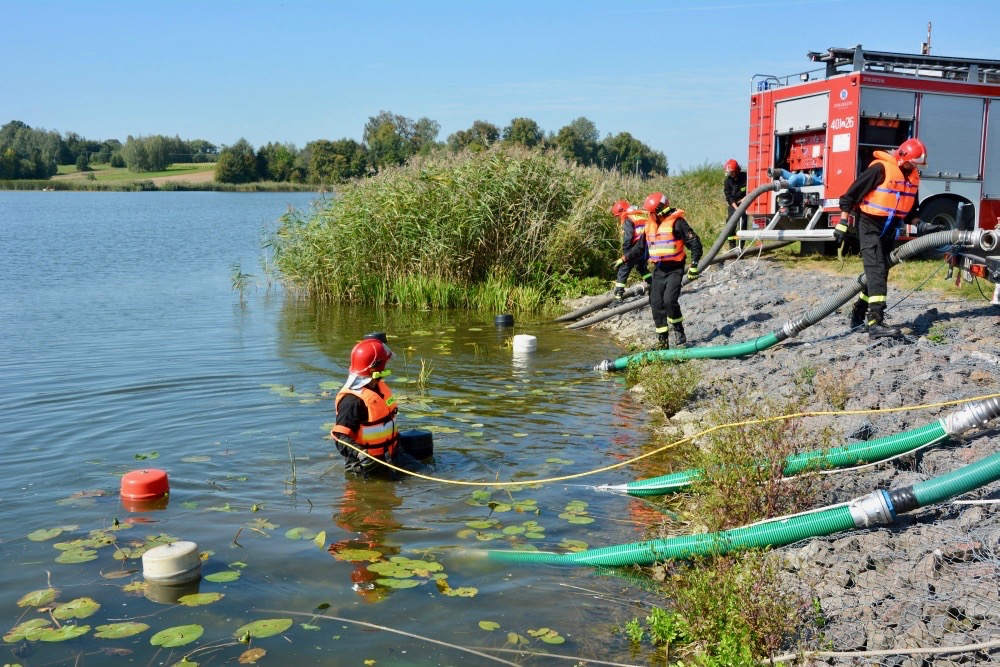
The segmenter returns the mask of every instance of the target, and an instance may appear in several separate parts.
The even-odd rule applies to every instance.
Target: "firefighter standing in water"
[[[396,465],[412,463],[412,458],[405,454],[399,445],[396,424],[397,407],[391,390],[383,378],[391,373],[384,368],[393,355],[385,342],[376,337],[366,338],[355,345],[351,353],[348,379],[336,396],[336,425],[330,430],[338,450],[345,459],[345,470],[367,477],[380,466],[374,459],[379,459]],[[364,454],[348,447],[346,443],[362,449]],[[395,480],[397,473],[389,469],[390,474]]]
[[[613,293],[614,299],[619,301],[623,298],[627,279],[633,268],[649,286],[651,279],[651,273],[648,267],[648,257],[645,238],[645,227],[648,217],[647,213],[633,206],[626,200],[618,200],[611,206],[611,214],[619,219],[622,235],[622,256],[616,261],[614,266],[617,270],[616,281]]]
[[[671,207],[669,199],[660,191],[649,195],[642,204],[642,209],[651,214],[645,228],[649,260],[653,265],[650,301],[655,328],[661,349],[669,349],[669,329],[674,329],[674,343],[677,348],[685,348],[687,343],[679,301],[680,291],[688,248],[693,262],[687,273],[688,281],[695,281],[699,276],[697,265],[702,256],[703,249],[700,239],[684,218],[684,211]]]
[[[725,175],[724,184],[724,195],[728,209],[727,221],[732,216],[747,195],[747,175],[735,159],[729,159],[724,166]],[[745,214],[736,227],[736,231],[746,229],[747,216]],[[730,248],[737,247],[738,239],[735,234],[728,239]]]
[[[875,151],[873,161],[840,198],[840,220],[833,233],[839,246],[844,242],[848,229],[848,216],[855,207],[861,211],[856,227],[867,285],[854,305],[851,314],[851,328],[865,325],[870,338],[902,336],[901,328],[886,325],[884,321],[890,255],[894,246],[899,226],[905,222],[915,224],[918,211],[917,196],[920,178],[916,165],[926,165],[926,147],[918,138],[907,139],[893,152]],[[937,227],[921,225],[922,231],[936,231]]]

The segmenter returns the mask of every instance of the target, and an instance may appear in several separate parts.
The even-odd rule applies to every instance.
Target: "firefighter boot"
[[[669,332],[663,332],[658,334],[658,348],[666,350],[670,348],[669,337]]]
[[[868,304],[866,301],[859,299],[854,304],[850,316],[850,326],[852,330],[866,325],[866,317],[868,310]]]
[[[624,287],[615,287],[613,291],[613,297],[615,301],[622,301],[624,296]]]
[[[688,347],[687,341],[683,324],[678,323],[678,324],[673,325],[674,337],[674,345],[676,349],[683,349]]]
[[[898,327],[884,325],[882,312],[872,313],[867,322],[867,328],[870,339],[876,339],[886,337],[898,337],[902,336],[902,330]]]

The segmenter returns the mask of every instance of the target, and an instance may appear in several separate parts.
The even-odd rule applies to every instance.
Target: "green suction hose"
[[[810,468],[839,468],[880,461],[935,443],[973,428],[980,428],[1000,416],[1000,399],[992,398],[970,403],[933,423],[890,436],[834,448],[791,455],[785,459],[784,476],[792,476]],[[704,475],[701,469],[690,469],[652,478],[635,481],[620,485],[603,485],[596,488],[603,491],[617,492],[639,497],[655,496],[684,491]]]
[[[995,454],[941,477],[889,492],[879,490],[845,504],[831,507],[807,514],[776,518],[766,522],[724,531],[619,545],[565,554],[523,551],[485,551],[486,558],[498,562],[603,566],[648,565],[659,561],[722,554],[741,549],[776,547],[848,530],[892,523],[897,515],[965,493],[1000,479],[1000,454]]]

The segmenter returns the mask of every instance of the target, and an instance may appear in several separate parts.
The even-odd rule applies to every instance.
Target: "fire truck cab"
[[[793,187],[760,196],[748,210],[750,228],[736,233],[742,239],[778,239],[802,241],[805,252],[832,248],[832,229],[839,219],[839,197],[871,162],[875,150],[892,150],[909,137],[919,137],[927,147],[929,164],[920,171],[920,219],[956,229],[996,229],[1000,220],[1000,61],[868,51],[860,46],[808,53],[810,60],[824,67],[784,77],[754,75],[750,103],[749,153],[747,162],[748,190],[785,176]],[[916,231],[902,229],[901,239],[910,238]]]

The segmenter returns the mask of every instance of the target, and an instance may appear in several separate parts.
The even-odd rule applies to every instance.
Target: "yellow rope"
[[[588,471],[561,476],[527,481],[511,482],[494,481],[490,482],[476,482],[460,480],[450,480],[422,474],[404,469],[377,458],[371,457],[382,466],[413,477],[444,484],[484,487],[519,487],[537,484],[560,482],[584,477],[616,469],[669,450],[691,440],[725,428],[753,425],[802,417],[890,413],[931,409],[1000,397],[1000,392],[975,397],[922,405],[874,409],[842,411],[812,411],[786,414],[718,425],[680,439],[651,451],[620,462]],[[364,450],[335,436],[337,442],[364,455]]]

